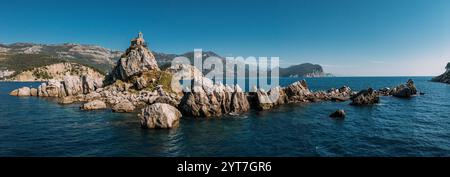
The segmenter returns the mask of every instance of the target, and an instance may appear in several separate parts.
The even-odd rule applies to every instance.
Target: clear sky
[[[339,76],[430,75],[440,74],[450,59],[450,0],[297,0],[293,1],[283,0],[178,0],[142,1],[94,0],[60,1],[46,0],[24,1],[8,1],[0,0],[0,43],[28,42],[50,44],[71,42],[72,43],[93,44],[123,51],[129,44],[129,40],[136,35],[139,30],[143,32],[152,50],[170,53],[183,53],[198,48],[213,51],[224,56],[279,56],[284,66],[306,62],[321,64],[325,70]]]

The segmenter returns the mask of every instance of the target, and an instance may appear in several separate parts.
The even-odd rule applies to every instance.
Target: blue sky
[[[198,48],[214,51],[224,56],[280,56],[282,66],[309,62],[323,65],[325,70],[340,76],[435,75],[442,73],[445,65],[450,59],[450,1],[446,0],[299,0],[292,1],[284,0],[201,0],[121,1],[117,0],[63,1],[40,0],[32,1],[1,1],[0,12],[0,43],[29,42],[51,44],[68,42],[99,45],[109,48],[120,50],[126,49],[130,40],[141,29],[152,50],[170,53],[183,53]]]

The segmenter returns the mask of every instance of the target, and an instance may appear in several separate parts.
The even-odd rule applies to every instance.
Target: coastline
[[[48,80],[33,81],[28,81],[14,80],[0,80],[0,82],[10,82],[25,83],[37,83],[48,82]]]
[[[21,121],[19,125],[5,129],[3,133],[11,134],[11,138],[3,139],[1,144],[5,147],[12,147],[18,145],[29,148],[27,144],[15,140],[28,137],[30,135],[45,139],[32,140],[35,148],[28,151],[39,155],[46,156],[59,155],[64,151],[67,156],[85,156],[87,151],[91,156],[114,155],[122,155],[175,156],[192,155],[199,156],[230,155],[241,156],[250,154],[254,156],[320,156],[333,155],[366,156],[399,155],[415,154],[419,156],[437,153],[448,153],[447,148],[434,150],[424,154],[415,147],[403,146],[418,140],[408,138],[412,130],[428,135],[420,138],[424,140],[423,148],[431,148],[434,143],[448,142],[441,136],[448,133],[449,128],[444,132],[437,132],[432,129],[410,129],[409,127],[426,122],[427,126],[447,125],[448,110],[444,105],[436,105],[446,100],[448,93],[443,91],[448,87],[441,84],[427,84],[426,78],[417,79],[418,87],[428,94],[413,98],[414,101],[388,97],[372,107],[357,107],[351,106],[346,102],[327,102],[308,104],[299,104],[283,105],[272,111],[251,111],[242,115],[228,116],[220,118],[200,119],[186,117],[180,118],[180,128],[172,130],[140,130],[136,113],[118,114],[108,109],[87,112],[79,110],[80,102],[70,105],[60,105],[53,101],[37,99],[19,99],[9,96],[6,91],[24,82],[10,83],[1,83],[9,86],[3,88],[2,97],[5,104],[3,115],[10,115],[5,120],[20,120],[25,116],[32,114],[26,121]],[[350,80],[343,78],[337,78],[332,82],[322,79],[313,79],[309,84],[313,87],[321,86],[325,88],[346,83],[358,90],[362,88],[355,86],[374,83],[377,88],[396,84],[405,78],[376,79],[378,78]],[[348,115],[344,120],[329,119],[328,114],[337,109],[344,109]],[[357,147],[367,146],[379,146],[381,151],[368,151]],[[72,137],[88,144],[82,147],[66,138]],[[429,119],[430,113],[435,113],[443,119]],[[155,148],[163,146],[167,143],[176,149]],[[383,140],[391,141],[391,147],[383,146]],[[334,149],[329,143],[340,145],[341,149]],[[54,141],[62,142],[51,147],[47,146]],[[285,150],[272,151],[274,145]],[[4,149],[0,154],[12,154]],[[255,143],[259,145],[257,149],[251,148]],[[237,151],[230,151],[228,147],[234,147]],[[82,148],[78,150],[67,150],[75,147]],[[410,112],[411,107],[419,110]],[[418,119],[409,119],[414,115]],[[291,81],[286,80],[283,84],[287,84]],[[44,138],[53,136],[52,140]],[[434,112],[437,108],[442,111]],[[209,132],[207,137],[204,132]],[[18,105],[21,111],[17,111]],[[386,135],[386,131],[392,132]],[[98,141],[104,142],[98,145]]]

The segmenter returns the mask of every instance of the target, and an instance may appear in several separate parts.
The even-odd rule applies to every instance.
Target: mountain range
[[[118,59],[122,56],[123,52],[117,51],[94,45],[85,45],[70,43],[50,45],[43,44],[23,43],[15,43],[10,45],[0,44],[0,79],[8,78],[18,74],[24,71],[28,71],[36,68],[64,62],[75,63],[90,67],[103,74],[110,72]],[[325,74],[321,66],[308,63],[304,64],[296,65],[285,68],[280,68],[280,76],[285,77],[318,77],[329,76],[329,74]],[[192,61],[194,57],[194,52],[189,52],[182,54],[168,54],[160,52],[152,52],[161,68],[165,68],[169,66],[173,58],[181,56],[187,57]],[[203,54],[203,59],[213,56],[225,61],[225,58],[211,51],[205,51]]]

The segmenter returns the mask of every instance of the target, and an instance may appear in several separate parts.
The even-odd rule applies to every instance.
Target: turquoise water
[[[409,99],[401,99],[390,97],[383,97],[379,105],[360,107],[349,106],[349,102],[339,103],[330,102],[286,105],[270,111],[260,112],[250,112],[240,116],[217,119],[202,119],[182,118],[179,129],[167,130],[144,130],[140,128],[136,115],[113,113],[109,110],[85,112],[78,109],[79,104],[69,105],[59,105],[54,100],[33,97],[23,98],[9,96],[8,92],[20,86],[38,85],[38,83],[12,83],[0,82],[0,156],[450,156],[450,85],[429,82],[430,77],[413,77],[419,90],[427,94]],[[347,85],[354,89],[361,89],[371,86],[375,88],[390,87],[406,82],[408,77],[354,77],[350,78],[307,78],[311,90],[318,90]],[[342,121],[333,120],[327,116],[337,109],[345,109],[348,117]],[[284,78],[280,81],[284,86],[297,80],[293,78]]]

